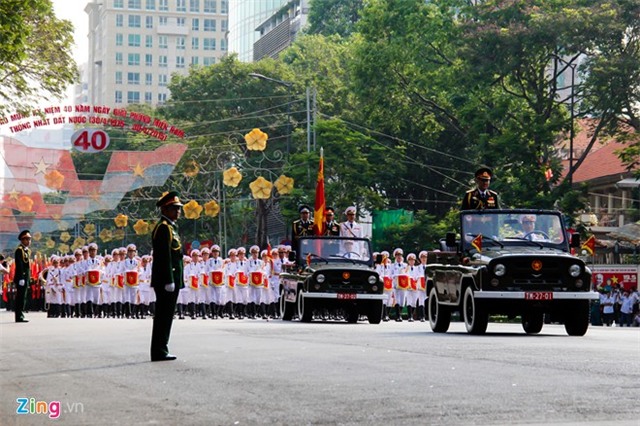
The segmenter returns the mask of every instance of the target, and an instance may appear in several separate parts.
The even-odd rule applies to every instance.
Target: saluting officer
[[[161,209],[161,216],[152,233],[152,243],[154,260],[152,266],[151,286],[154,290],[156,295],[156,310],[153,322],[151,345],[151,361],[175,360],[176,356],[169,354],[168,345],[175,308],[179,290],[184,286],[182,256],[182,248],[176,222],[180,215],[182,204],[179,199],[177,192],[172,191],[163,196],[155,205]]]
[[[15,304],[15,322],[29,322],[24,317],[23,311],[26,303],[27,289],[30,284],[30,264],[31,252],[29,248],[32,238],[29,230],[23,230],[19,235],[20,244],[17,248],[14,255],[15,263],[15,270],[13,283],[16,289]]]
[[[498,193],[489,189],[489,187],[493,174],[492,170],[487,167],[480,167],[475,173],[475,179],[477,187],[466,192],[462,201],[461,210],[474,210],[495,209],[499,209]]]

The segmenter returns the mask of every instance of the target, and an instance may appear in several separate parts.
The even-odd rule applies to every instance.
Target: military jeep
[[[543,326],[546,314],[563,322],[568,335],[583,336],[588,329],[590,317],[590,301],[598,298],[598,294],[592,290],[591,272],[584,262],[570,253],[571,247],[579,247],[580,243],[578,234],[568,236],[561,213],[555,211],[531,210],[485,210],[480,211],[462,211],[460,215],[460,239],[456,240],[456,234],[450,233],[441,242],[441,250],[429,253],[425,274],[428,298],[427,310],[431,329],[435,332],[446,332],[449,328],[452,312],[459,312],[469,334],[482,334],[486,332],[490,314],[506,315],[513,319],[520,315],[524,331],[529,334],[539,333]]]
[[[280,274],[281,290],[280,307],[283,320],[291,320],[296,316],[303,322],[310,322],[315,318],[343,318],[350,323],[356,323],[361,315],[366,317],[371,324],[379,324],[382,318],[383,284],[373,265],[370,240],[362,238],[320,237],[303,237],[298,242],[298,250],[292,253],[291,260],[295,263]]]

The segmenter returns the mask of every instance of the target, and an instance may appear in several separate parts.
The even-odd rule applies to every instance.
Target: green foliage
[[[424,210],[419,210],[415,213],[413,222],[408,222],[392,225],[385,229],[383,241],[385,241],[384,247],[373,247],[378,251],[386,250],[390,252],[397,247],[402,247],[406,254],[412,252],[417,255],[421,250],[430,250],[438,248],[438,240],[444,236],[444,233],[440,233],[434,217],[430,215]]]
[[[311,0],[310,5],[309,18],[309,27],[307,31],[312,34],[334,35],[347,36],[354,32],[355,26],[359,18],[360,11],[363,6],[363,0]]]
[[[14,110],[25,112],[49,96],[60,98],[69,84],[75,82],[77,78],[76,66],[71,54],[71,48],[73,44],[73,27],[70,21],[56,19],[50,0],[5,0],[0,3],[0,115]]]

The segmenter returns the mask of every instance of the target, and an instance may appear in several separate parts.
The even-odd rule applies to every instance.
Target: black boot
[[[180,320],[181,320],[185,319],[184,314],[184,304],[180,303],[178,304],[177,305],[178,315]]]
[[[209,306],[210,308],[210,318],[213,319],[217,319],[217,306],[215,303],[211,302]]]
[[[389,314],[390,308],[386,305],[384,305],[383,308],[383,313],[384,313],[382,321],[387,322],[389,321]]]
[[[408,314],[408,320],[409,322],[413,322],[414,321],[413,314],[414,308],[411,306],[407,306]]]
[[[130,302],[125,302],[124,305],[124,313],[126,318],[129,319],[131,316],[131,306]]]
[[[196,319],[195,304],[196,303],[190,302],[187,306],[189,314],[189,315],[191,318],[192,319]]]
[[[396,311],[396,319],[394,319],[398,322],[402,322],[402,312],[401,308],[399,304],[397,304],[395,305]]]
[[[229,314],[229,319],[235,319],[234,312],[234,305],[232,302],[228,302],[226,305],[227,311]]]
[[[116,314],[117,318],[122,318],[122,302],[116,302]]]
[[[87,303],[86,301],[86,315],[88,318],[92,318],[94,314],[93,302],[92,301],[88,301]]]
[[[207,315],[205,305],[204,303],[200,303],[199,305],[199,309],[202,317],[202,319],[206,320],[207,319]]]

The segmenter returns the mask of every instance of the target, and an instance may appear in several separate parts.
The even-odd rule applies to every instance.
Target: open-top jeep
[[[486,330],[490,314],[501,314],[514,318],[520,315],[525,333],[534,334],[541,331],[546,313],[562,321],[568,334],[574,336],[583,336],[588,329],[590,318],[590,301],[599,297],[591,288],[591,272],[582,260],[570,254],[570,247],[580,246],[579,235],[568,236],[561,213],[554,211],[528,210],[484,210],[460,212],[460,241],[456,241],[456,234],[449,234],[442,242],[441,252],[430,252],[425,272],[428,296],[428,316],[433,332],[447,332],[453,311],[459,311],[469,334],[483,334]]]
[[[349,323],[356,323],[360,315],[366,315],[370,323],[379,324],[382,318],[383,284],[373,267],[370,240],[361,238],[321,237],[305,237],[300,239],[297,252],[293,253],[292,260],[296,262],[287,271],[280,274],[282,292],[280,302],[280,306],[283,320],[291,320],[296,314],[302,322],[311,322],[315,315],[342,315]]]

